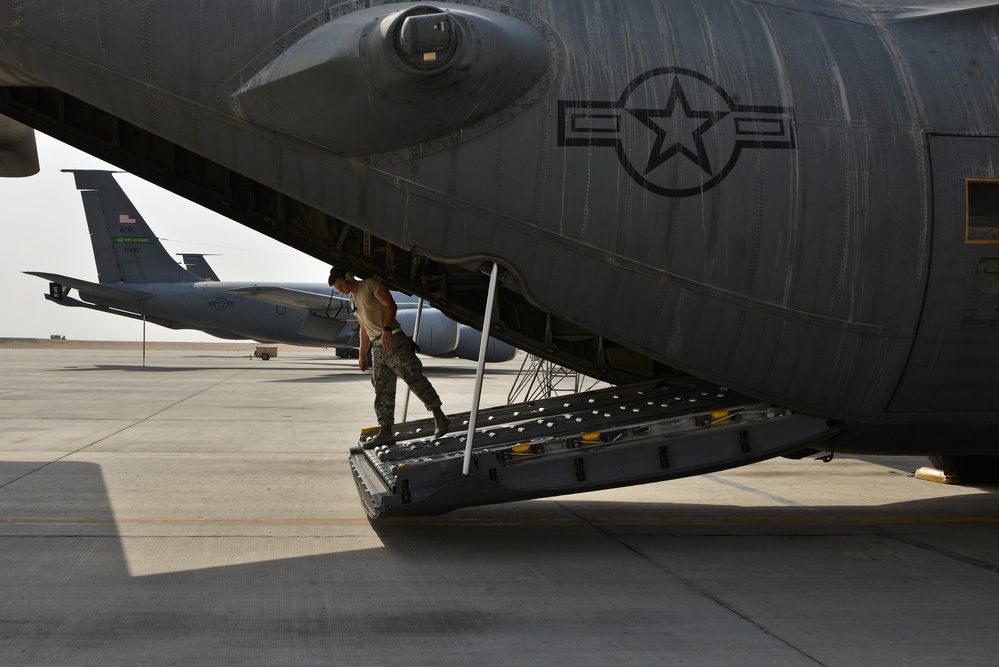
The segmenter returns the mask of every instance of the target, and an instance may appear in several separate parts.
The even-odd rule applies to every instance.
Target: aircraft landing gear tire
[[[974,484],[979,483],[994,484],[999,483],[999,456],[981,455],[967,455],[965,456],[930,456],[929,458],[933,465],[947,474],[956,474],[962,484]]]

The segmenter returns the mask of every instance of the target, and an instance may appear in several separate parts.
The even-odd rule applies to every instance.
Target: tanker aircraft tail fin
[[[199,278],[176,263],[159,241],[141,215],[115,180],[111,171],[95,170],[63,170],[74,174],[77,187],[81,192],[93,247],[99,283],[198,282]]]

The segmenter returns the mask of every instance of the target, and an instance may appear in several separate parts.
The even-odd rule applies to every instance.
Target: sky
[[[118,169],[109,164],[36,131],[41,172],[28,178],[0,180],[0,224],[4,237],[0,247],[0,284],[6,305],[0,320],[0,338],[47,338],[54,334],[77,340],[140,341],[143,337],[143,323],[137,320],[79,308],[63,307],[45,300],[49,282],[22,271],[46,271],[97,282],[97,273],[82,202],[72,174],[62,173],[62,169]],[[325,282],[330,268],[326,264],[134,176],[122,173],[115,177],[170,254],[195,252],[213,256],[207,259],[222,281],[287,282]],[[217,341],[221,340],[195,330],[176,331],[148,323],[145,338],[152,341]]]

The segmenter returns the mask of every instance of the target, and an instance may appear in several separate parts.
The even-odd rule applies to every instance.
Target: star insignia
[[[729,111],[692,110],[677,76],[674,76],[668,99],[663,109],[625,109],[635,118],[655,133],[656,139],[650,153],[644,174],[648,174],[679,153],[698,166],[710,176],[714,175],[702,137],[704,133],[727,115]],[[683,122],[693,121],[696,125],[690,133],[690,147],[685,142],[685,132],[681,134],[681,140],[669,143],[673,129],[660,124],[660,119],[669,119],[667,125],[672,125],[672,118],[678,104],[684,113]]]

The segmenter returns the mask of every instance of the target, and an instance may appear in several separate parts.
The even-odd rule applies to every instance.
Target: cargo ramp
[[[359,445],[351,449],[350,464],[364,506],[370,518],[438,514],[462,507],[505,502],[678,478],[735,467],[788,453],[831,436],[837,430],[823,418],[793,413],[705,383],[672,384],[656,381],[537,400],[478,411],[467,475],[463,474],[469,413],[452,415],[451,433],[435,439],[432,419],[397,424],[395,444],[367,450]]]

